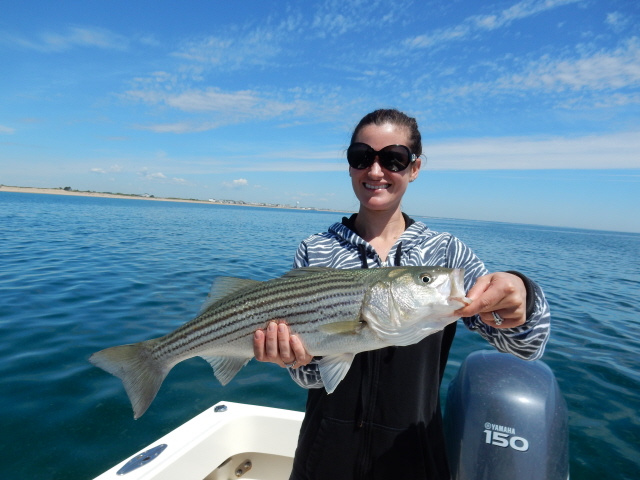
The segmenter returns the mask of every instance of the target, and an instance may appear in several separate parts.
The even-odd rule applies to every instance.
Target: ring
[[[288,364],[284,363],[285,367],[289,368],[293,368],[296,365],[297,361],[298,360],[294,360],[292,363]]]
[[[491,312],[493,316],[494,323],[499,326],[500,325],[502,324],[504,320],[500,315],[495,312]]]

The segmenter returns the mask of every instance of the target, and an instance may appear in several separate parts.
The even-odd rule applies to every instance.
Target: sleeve
[[[541,288],[534,282],[523,275],[516,272],[510,272],[522,277],[527,289],[528,316],[524,324],[515,328],[505,329],[497,329],[481,321],[479,316],[463,318],[465,324],[470,330],[475,330],[493,346],[501,352],[509,353],[526,360],[534,360],[540,358],[543,353],[550,334],[550,312],[548,303]],[[456,238],[452,237],[447,251],[448,266],[465,269],[465,288],[467,292],[475,282],[477,278],[488,273],[486,267],[466,245]]]
[[[289,368],[288,371],[293,380],[300,386],[307,389],[318,388],[323,388],[324,386],[317,363],[318,359],[314,358],[311,363],[300,367],[297,369]]]
[[[309,262],[307,246],[306,240],[300,243],[300,244],[297,250],[294,259],[293,266],[294,270],[296,268],[309,267]]]

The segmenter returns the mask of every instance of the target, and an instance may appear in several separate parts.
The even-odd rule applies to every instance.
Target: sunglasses
[[[412,163],[416,161],[416,157],[405,145],[390,145],[385,147],[378,151],[366,144],[357,142],[350,145],[347,151],[347,159],[350,166],[359,170],[368,168],[374,163],[376,156],[379,160],[381,166],[390,171],[397,172],[404,170]]]

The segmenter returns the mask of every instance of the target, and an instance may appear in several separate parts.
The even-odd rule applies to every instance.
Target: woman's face
[[[390,171],[381,166],[377,158],[370,167],[360,170],[349,167],[353,189],[362,207],[371,210],[382,211],[398,209],[409,182],[415,179],[418,175],[421,163],[420,157],[414,163],[404,170],[397,172]],[[369,124],[359,131],[354,141],[364,143],[376,150],[380,150],[386,146],[396,144],[409,146],[409,135],[407,129],[390,124],[377,125]]]

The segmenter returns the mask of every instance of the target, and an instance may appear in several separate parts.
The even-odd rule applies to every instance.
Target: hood
[[[372,266],[391,266],[410,265],[411,263],[403,262],[403,259],[409,257],[412,250],[424,241],[424,234],[430,229],[423,223],[412,219],[403,213],[405,220],[406,229],[403,233],[397,240],[391,249],[386,263],[382,262],[374,248],[356,233],[354,225],[356,214],[348,218],[344,217],[342,223],[334,223],[329,229],[329,233],[338,238],[342,243],[350,245],[358,251],[362,264],[362,268],[368,268],[370,263],[374,262]]]

